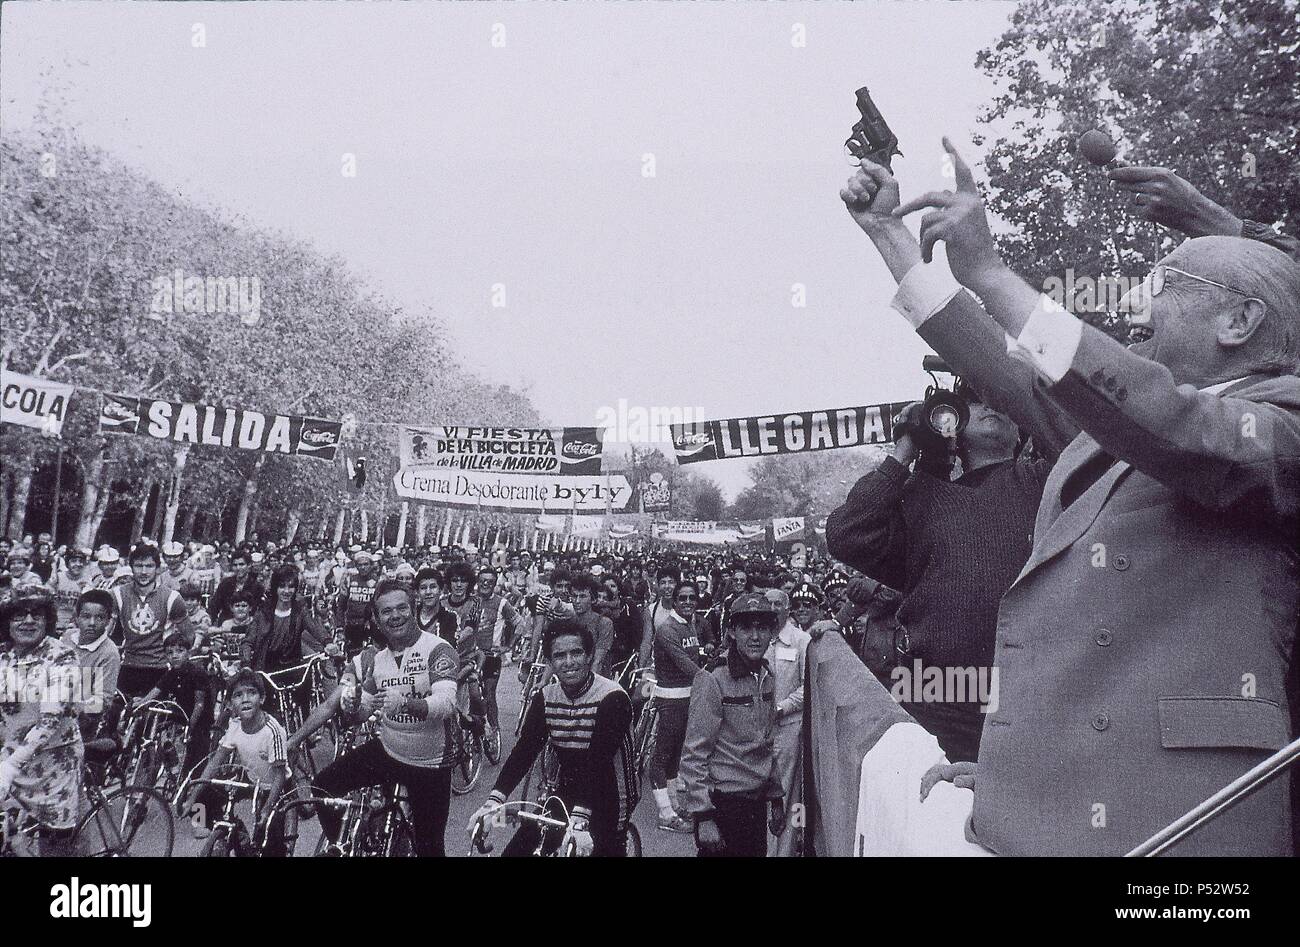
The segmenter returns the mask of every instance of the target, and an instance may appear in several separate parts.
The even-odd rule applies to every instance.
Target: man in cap
[[[792,618],[798,627],[806,633],[816,621],[823,619],[823,595],[816,585],[805,582],[798,585],[790,594],[790,606]]]
[[[336,601],[336,626],[343,629],[346,649],[349,655],[358,653],[364,646],[369,633],[370,609],[379,580],[378,572],[372,554],[363,548],[354,547],[353,560],[355,571],[347,573],[343,578]]]
[[[164,571],[158,576],[158,583],[160,587],[179,591],[182,586],[192,580],[191,571],[187,565],[184,546],[176,540],[163,544],[161,551],[164,564]]]
[[[732,602],[726,631],[729,641],[725,662],[710,671],[699,671],[692,685],[686,735],[680,765],[683,788],[678,804],[683,818],[692,821],[700,856],[766,857],[768,829],[774,834],[787,831],[774,744],[776,717],[775,680],[764,657],[777,631],[777,609],[760,593],[744,592]]]

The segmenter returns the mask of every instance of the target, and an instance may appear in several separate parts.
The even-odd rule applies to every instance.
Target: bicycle
[[[290,734],[298,732],[305,718],[305,713],[297,698],[299,690],[307,686],[310,700],[321,702],[325,699],[323,665],[334,659],[329,654],[319,653],[306,660],[303,664],[273,672],[259,672],[267,686],[271,712]],[[289,764],[296,783],[309,783],[317,775],[318,769],[309,744],[304,742]],[[282,685],[276,682],[276,678],[284,679],[289,674],[302,671],[297,680]],[[332,742],[337,742],[333,722],[329,721],[324,729]]]
[[[183,763],[185,748],[188,744],[190,722],[183,708],[171,701],[157,700],[143,703],[131,709],[124,744],[125,764],[123,769],[127,786],[156,787],[161,779],[167,796],[180,781],[180,770]]]
[[[464,795],[472,791],[478,781],[483,766],[483,737],[474,731],[474,724],[467,716],[459,711],[456,712],[457,722],[453,729],[453,755],[451,788],[454,795]]]
[[[78,857],[171,857],[174,845],[174,823],[166,799],[154,788],[123,786],[106,794],[84,770],[82,779],[91,808],[77,822],[71,838],[71,850]],[[0,857],[39,857],[41,853],[40,834],[43,823],[12,796],[0,803]]]
[[[561,852],[558,843],[553,848],[548,845],[554,838],[554,832],[567,832],[569,817],[568,807],[558,796],[550,795],[538,803],[527,800],[507,801],[496,806],[476,825],[471,837],[469,855],[490,853],[493,849],[485,831],[487,820],[498,812],[504,812],[507,825],[513,819],[532,822],[540,828],[538,844],[531,854],[536,857],[577,857],[576,841],[568,839]],[[549,816],[552,806],[558,808],[563,815],[562,819]],[[517,809],[512,814],[511,808]]]
[[[534,693],[544,684],[543,677],[550,665],[543,661],[533,661],[530,666],[521,691],[521,708],[519,717],[516,724],[515,732],[516,738],[521,734],[524,718],[525,718]]]
[[[272,823],[271,817],[250,832],[245,822],[235,811],[235,806],[241,799],[251,797],[253,814],[257,813],[261,788],[238,766],[233,777],[191,781],[178,792],[176,801],[179,805],[184,795],[202,786],[211,786],[223,792],[224,799],[219,813],[208,821],[211,832],[199,856],[203,858],[256,857],[265,854]],[[284,838],[286,847],[292,849],[297,837],[297,820],[285,818]],[[272,813],[272,818],[279,810],[278,806]],[[244,778],[236,778],[242,772]]]
[[[494,808],[475,828],[471,836],[469,855],[476,853],[485,855],[494,850],[484,831],[487,819],[498,812],[505,812],[505,821],[508,825],[512,818],[534,822],[542,829],[537,846],[531,854],[538,857],[557,856],[559,845],[547,852],[547,841],[554,838],[553,832],[567,832],[569,813],[562,799],[553,794],[537,802],[522,800],[508,801]],[[642,845],[639,831],[629,818],[627,826],[627,837],[626,848],[628,857],[642,857]],[[576,845],[570,840],[563,853],[563,857],[576,857]],[[558,808],[563,815],[563,819],[547,815],[552,805]],[[517,809],[514,813],[509,813],[511,808]]]
[[[277,812],[283,809],[286,819],[306,808],[328,807],[343,810],[344,816],[343,825],[337,842],[330,842],[323,831],[315,847],[313,855],[327,857],[413,857],[415,853],[414,833],[405,807],[405,798],[399,785],[366,787],[345,797],[286,798],[277,807]]]

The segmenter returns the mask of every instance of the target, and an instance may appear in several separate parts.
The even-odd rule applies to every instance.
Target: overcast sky
[[[0,122],[6,130],[26,125],[51,67],[70,92],[69,116],[85,136],[187,196],[284,229],[341,255],[383,295],[443,320],[467,368],[494,382],[524,386],[554,424],[593,424],[601,406],[677,407],[725,417],[887,402],[921,395],[924,346],[888,305],[895,285],[837,199],[850,170],[841,145],[856,117],[853,90],[866,83],[906,152],[894,165],[906,194],[943,186],[940,135],[951,134],[972,162],[976,111],[993,93],[973,61],[1004,29],[1011,3],[591,3],[562,4],[214,3],[5,3],[0,28]],[[747,483],[745,460],[695,467],[719,480],[730,498]],[[806,308],[792,306],[792,284],[805,286]],[[506,307],[492,307],[493,284],[504,284]],[[343,155],[355,155],[356,177],[342,175]],[[801,23],[807,46],[792,45]]]

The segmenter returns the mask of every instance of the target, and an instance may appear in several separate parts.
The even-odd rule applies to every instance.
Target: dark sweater
[[[1000,598],[1014,581],[1032,550],[1034,520],[1051,463],[1008,461],[978,469],[952,483],[923,472],[912,473],[891,456],[875,470],[860,478],[843,505],[827,517],[826,538],[830,554],[902,593],[898,617],[910,636],[911,654],[929,665],[948,667],[980,667],[992,664]]]

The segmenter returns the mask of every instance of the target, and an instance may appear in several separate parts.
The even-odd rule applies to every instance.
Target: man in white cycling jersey
[[[378,712],[380,721],[379,737],[343,755],[320,772],[312,786],[318,795],[338,797],[361,787],[397,783],[405,786],[409,802],[416,855],[443,856],[445,827],[449,812],[458,662],[455,646],[435,634],[421,630],[416,623],[411,590],[391,580],[382,580],[376,588],[372,604],[373,618],[387,645],[382,651],[364,650],[353,659],[338,688],[310,716],[288,742],[290,758],[299,745],[341,709],[345,713],[358,713],[364,719]],[[338,840],[343,814],[322,806],[318,815],[327,838]]]

